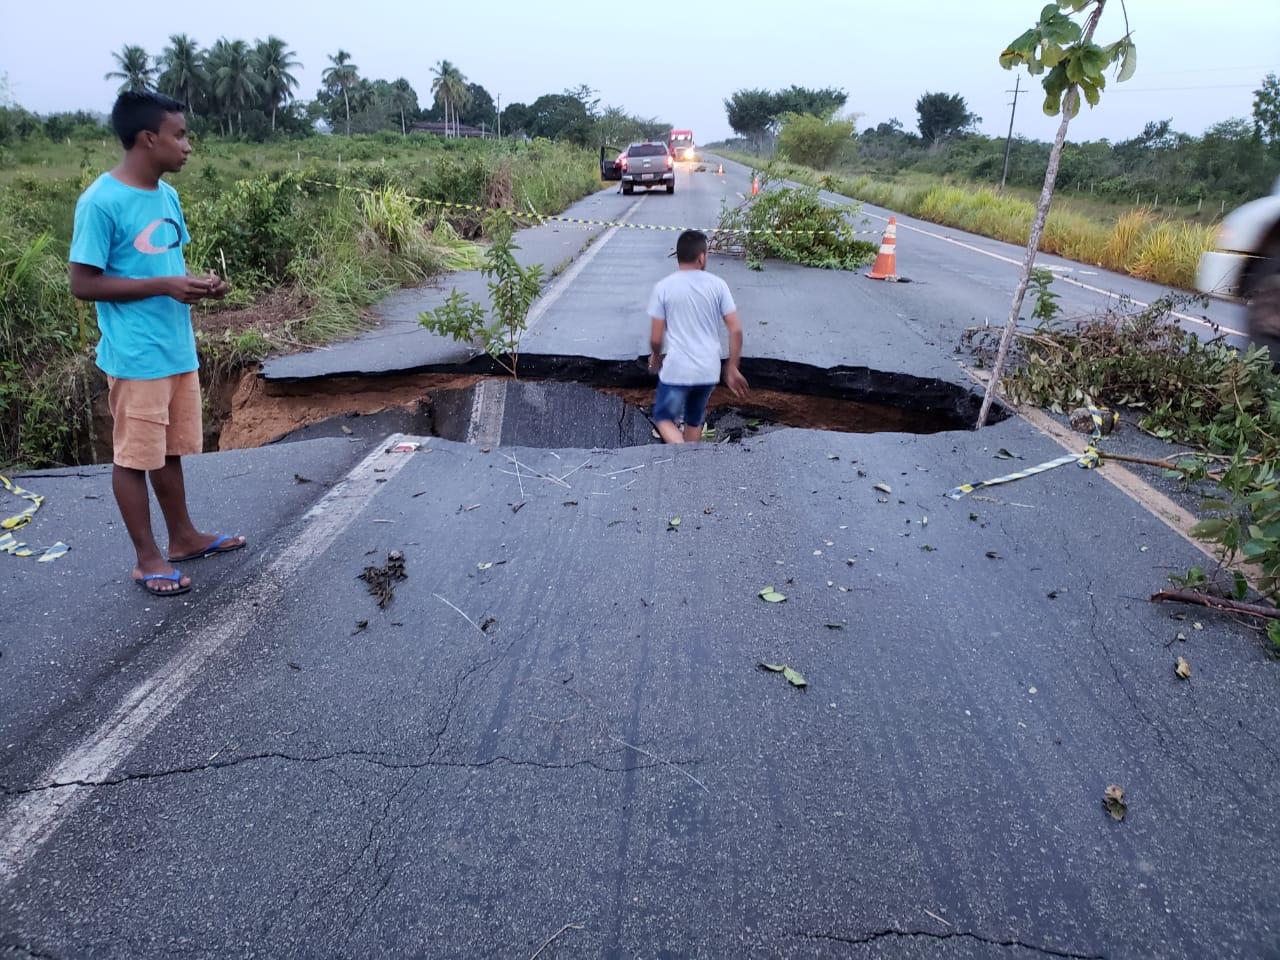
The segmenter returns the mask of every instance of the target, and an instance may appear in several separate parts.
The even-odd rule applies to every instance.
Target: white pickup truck
[[[1223,220],[1214,243],[1214,249],[1203,254],[1199,262],[1196,279],[1196,288],[1205,293],[1247,300],[1246,317],[1248,333],[1256,344],[1268,346],[1274,360],[1280,364],[1280,178],[1271,195],[1241,206]]]

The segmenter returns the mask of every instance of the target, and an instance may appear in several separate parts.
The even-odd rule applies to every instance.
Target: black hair
[[[698,257],[706,253],[708,249],[708,241],[705,234],[697,230],[686,230],[679,236],[676,246],[676,256],[678,263],[687,264],[696,262]]]
[[[141,91],[125,91],[119,95],[111,111],[111,125],[126,150],[134,147],[138,133],[146,130],[157,134],[166,114],[185,112],[186,104],[152,90]]]

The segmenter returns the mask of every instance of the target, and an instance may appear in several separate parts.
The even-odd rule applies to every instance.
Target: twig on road
[[[584,928],[583,922],[571,922],[566,924],[546,940],[531,957],[530,960],[534,960],[554,941],[563,934],[569,930],[580,930]]]
[[[566,473],[556,478],[556,479],[563,483],[569,476],[571,476],[579,470],[591,463],[590,459],[589,459],[578,466],[570,470]]]
[[[614,471],[601,475],[604,477],[612,477],[621,474],[631,472],[642,469],[647,465],[644,464],[639,464],[634,466]]]
[[[1263,619],[1280,619],[1280,608],[1271,607],[1212,596],[1189,590],[1162,590],[1149,597],[1152,602],[1171,601],[1199,605],[1226,612],[1243,614]]]
[[[518,469],[522,467],[531,474],[538,477],[561,485],[567,488],[572,487],[559,478],[546,474],[540,472],[522,463],[512,456],[504,453],[503,456],[516,466]]]
[[[435,597],[458,613],[479,632],[483,636],[487,636],[482,628],[464,612],[451,602],[439,594],[433,593]]]
[[[694,777],[682,768],[661,757],[642,748],[609,734],[607,738],[619,744],[649,757],[672,768],[693,782],[710,796],[711,792],[703,782]]]

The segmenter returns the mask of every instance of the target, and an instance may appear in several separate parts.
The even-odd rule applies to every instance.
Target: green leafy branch
[[[491,240],[480,272],[489,279],[490,309],[491,319],[486,323],[486,308],[455,288],[444,304],[434,310],[420,313],[419,322],[427,329],[460,342],[477,343],[506,371],[517,378],[519,344],[527,325],[528,311],[541,291],[543,276],[541,265],[521,266],[515,256],[518,246],[514,241],[514,221],[509,213],[498,209],[485,218],[484,230]]]
[[[1097,4],[1090,17],[1095,24],[1104,4],[1101,0],[1058,0],[1043,7],[1038,23],[1009,44],[999,57],[999,63],[1006,70],[1024,64],[1031,75],[1038,76],[1049,70],[1042,83],[1046,94],[1043,109],[1048,116],[1058,115],[1065,105],[1069,117],[1073,118],[1079,110],[1079,97],[1068,96],[1077,89],[1091,106],[1096,106],[1106,85],[1105,69],[1117,63],[1116,82],[1124,82],[1132,76],[1137,66],[1136,47],[1127,29],[1124,37],[1105,46],[1092,42],[1090,26],[1083,28],[1062,10],[1077,13]]]

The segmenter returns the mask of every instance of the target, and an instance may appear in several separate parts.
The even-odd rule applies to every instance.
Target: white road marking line
[[[899,219],[897,224],[899,228],[911,231],[956,245],[966,249],[1018,267],[1022,265],[1021,261],[976,246],[960,240],[904,223]],[[1170,315],[1179,319],[1248,339],[1248,334],[1229,327],[1179,312],[1171,311]],[[1110,290],[1104,289],[1058,273],[1054,278],[1095,293],[1122,300],[1123,295]],[[866,211],[864,206],[860,214],[887,222],[888,218]],[[1147,308],[1150,304],[1129,296],[1128,301],[1139,307]],[[1051,270],[1073,269],[1054,266],[1050,266]],[[835,206],[840,204],[827,200],[829,205]]]
[[[566,290],[600,251],[618,232],[640,205],[646,195],[641,195],[610,228],[605,231],[568,269],[564,271],[533,305],[527,317],[526,332],[557,302]]]
[[[504,380],[485,380],[478,383],[474,389],[472,411],[466,434],[467,444],[495,447],[500,444],[505,411],[506,390],[508,381]]]
[[[383,485],[409,463],[413,455],[387,453],[388,448],[408,437],[392,434],[305,513],[300,531],[263,570],[254,574],[242,594],[220,611],[220,616],[158,671],[138,683],[99,727],[44,772],[32,785],[70,784],[64,788],[45,789],[16,797],[0,814],[0,887],[5,887],[91,794],[93,785],[111,777],[129,756],[191,692],[200,671],[210,660],[252,634],[266,611],[283,597],[290,582],[337,539]]]

